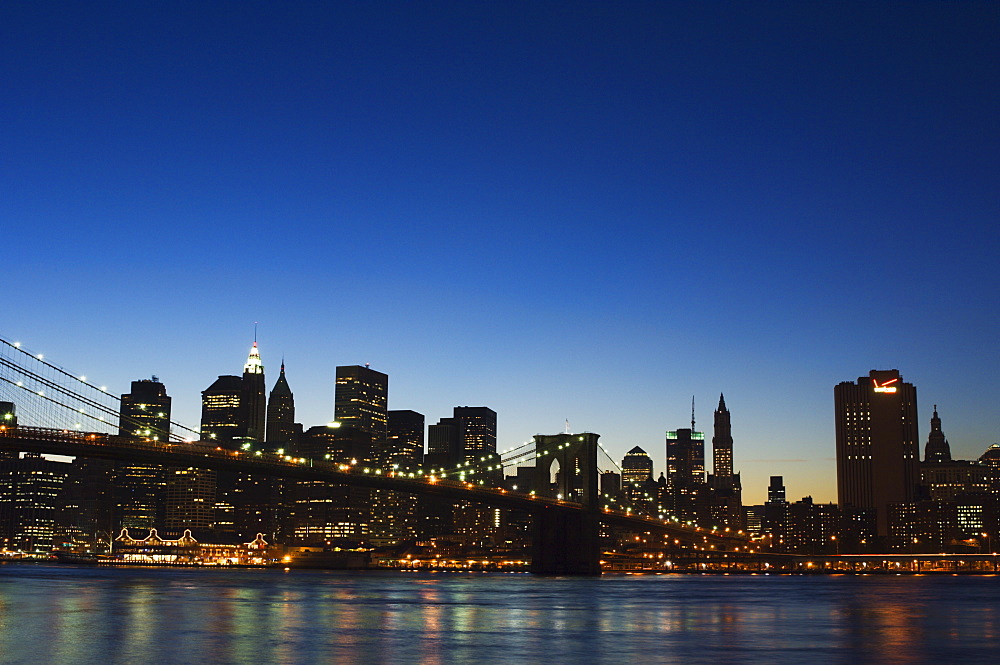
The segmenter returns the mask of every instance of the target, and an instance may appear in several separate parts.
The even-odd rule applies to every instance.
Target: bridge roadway
[[[747,540],[740,536],[610,509],[595,509],[582,504],[543,496],[522,493],[445,478],[406,472],[388,473],[320,460],[294,458],[277,454],[228,450],[207,442],[160,442],[106,434],[21,426],[9,428],[0,426],[0,450],[27,452],[231,471],[302,480],[316,480],[417,494],[437,496],[456,501],[471,501],[504,508],[523,510],[535,516],[543,514],[558,515],[591,514],[603,523],[635,530],[663,533],[684,542],[712,545],[721,551],[746,546]]]

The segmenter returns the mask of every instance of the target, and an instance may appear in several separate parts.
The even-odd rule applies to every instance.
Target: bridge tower
[[[598,434],[591,433],[575,434],[564,433],[555,435],[538,435],[534,437],[536,449],[536,466],[534,484],[537,494],[582,504],[585,510],[573,512],[545,506],[533,514],[533,554],[531,572],[538,574],[563,575],[600,575],[599,508]]]

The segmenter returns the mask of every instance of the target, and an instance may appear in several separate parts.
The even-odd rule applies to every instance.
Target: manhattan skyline
[[[459,405],[488,406],[498,413],[498,449],[564,429],[596,432],[616,460],[640,445],[662,471],[665,431],[689,426],[691,394],[697,398],[697,429],[709,432],[720,392],[732,414],[734,471],[742,472],[745,504],[762,502],[770,475],[784,475],[790,500],[836,501],[833,387],[877,369],[896,369],[917,388],[920,445],[926,438],[933,404],[938,404],[955,458],[974,459],[1000,437],[997,281],[999,9],[991,3],[694,5],[561,3],[471,7],[460,4],[329,6],[321,3],[136,5],[49,3],[0,7],[8,103],[3,106],[0,218],[9,232],[2,334],[120,394],[136,379],[160,376],[173,400],[175,420],[197,428],[201,392],[221,374],[239,374],[257,323],[268,391],[284,359],[300,422],[309,427],[332,419],[334,367],[366,363],[389,376],[389,409],[415,409],[433,423]]]

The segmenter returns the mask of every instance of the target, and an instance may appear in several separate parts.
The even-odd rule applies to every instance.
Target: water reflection
[[[555,579],[516,575],[179,570],[175,569],[118,569],[4,565],[0,569],[0,661],[6,663],[272,662],[427,663],[434,665],[464,661],[518,663],[541,661],[595,663],[656,662],[715,663],[720,661],[933,663],[990,661],[1000,643],[998,577],[950,577],[608,576],[598,579]]]

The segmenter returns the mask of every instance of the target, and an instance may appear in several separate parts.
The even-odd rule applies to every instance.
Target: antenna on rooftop
[[[691,417],[691,429],[693,433],[695,430],[695,397],[693,394],[692,398]]]

